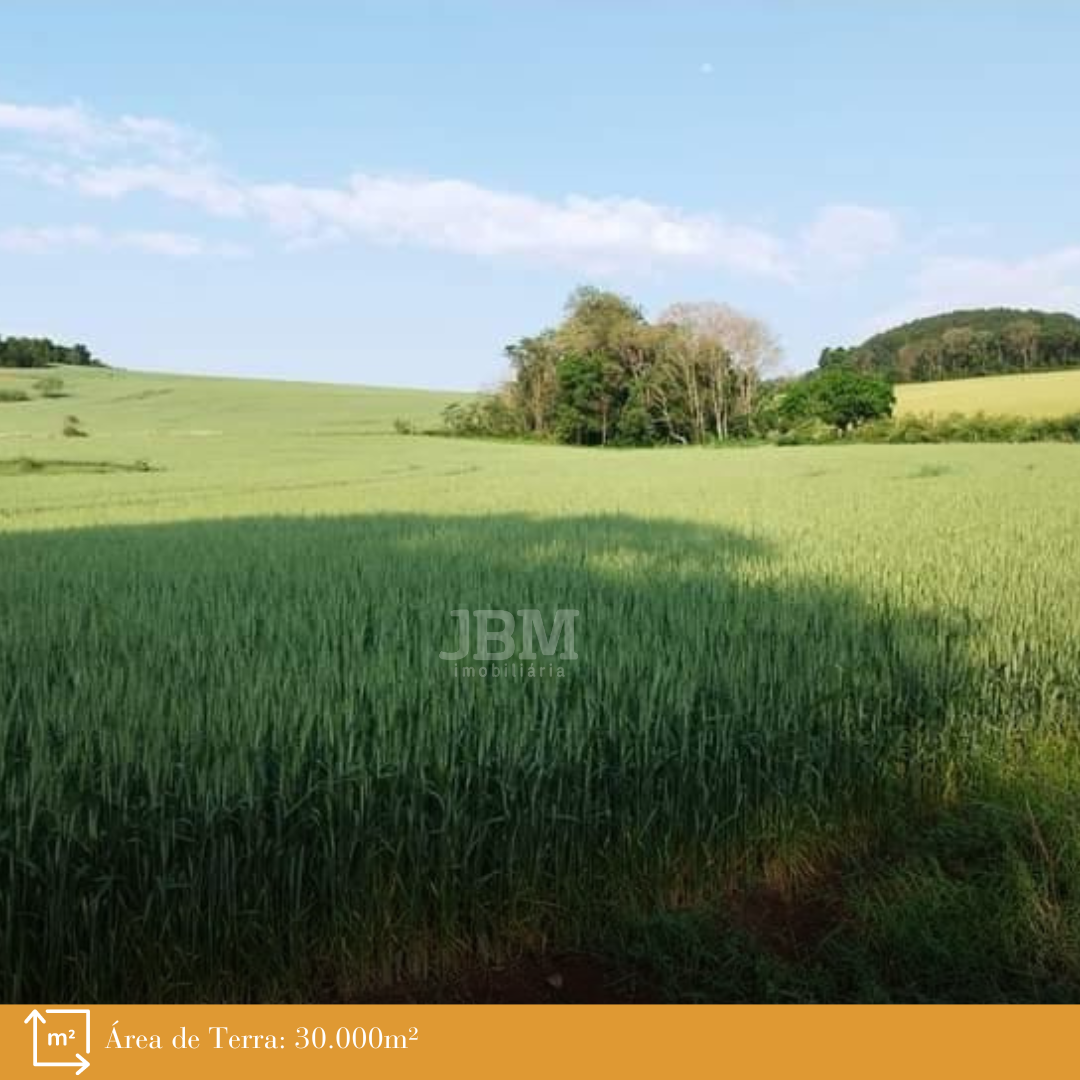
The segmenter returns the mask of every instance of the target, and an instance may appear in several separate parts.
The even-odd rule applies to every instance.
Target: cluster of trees
[[[457,434],[529,436],[582,445],[650,445],[660,443],[702,443],[751,433],[766,372],[779,360],[779,347],[765,324],[720,303],[682,303],[668,308],[654,323],[647,320],[639,307],[623,296],[584,286],[570,295],[560,324],[506,347],[512,377],[495,393],[449,408],[444,415],[447,428]]]
[[[820,357],[819,368],[842,366],[879,374],[894,382],[915,382],[1066,368],[1080,366],[1080,320],[1067,314],[1001,308],[981,310],[957,311],[910,322],[869,338],[861,345],[851,348],[826,348]]]
[[[891,415],[894,397],[888,381],[845,365],[797,379],[770,379],[769,374],[781,356],[775,337],[765,323],[718,302],[675,303],[651,323],[627,297],[585,286],[570,295],[560,324],[506,347],[512,375],[496,392],[448,408],[444,413],[445,430],[460,435],[540,438],[580,445],[700,444],[738,439],[773,437],[810,423],[822,424],[841,435],[871,419]]]
[[[56,365],[104,366],[100,360],[96,359],[85,345],[64,346],[45,338],[13,337],[0,338],[0,367],[11,368],[44,368]]]

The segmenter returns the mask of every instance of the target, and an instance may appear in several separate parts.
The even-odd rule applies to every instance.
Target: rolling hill
[[[45,371],[26,369],[0,369],[0,389],[22,389],[34,395],[33,386],[45,374],[63,379],[65,396],[6,406],[0,414],[0,436],[48,437],[59,433],[64,415],[76,413],[94,434],[117,436],[137,434],[172,437],[221,435],[301,434],[314,430],[359,434],[389,433],[398,418],[423,426],[436,423],[444,406],[470,396],[466,393],[365,387],[361,386],[135,372],[117,369],[57,366]]]
[[[1079,368],[1080,364],[1080,320],[1071,314],[1004,308],[953,311],[911,321],[876,334],[854,348],[826,348],[818,363],[822,368],[840,364],[874,372],[898,383],[937,381],[958,378]]]

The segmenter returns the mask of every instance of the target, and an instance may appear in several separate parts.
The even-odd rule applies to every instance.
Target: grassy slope
[[[737,693],[764,710],[775,693],[870,706],[851,697],[878,659],[909,673],[914,694],[929,665],[903,663],[926,617],[953,625],[965,682],[950,705],[963,725],[989,707],[1011,717],[1015,752],[1004,757],[992,729],[975,727],[963,758],[986,778],[956,787],[944,807],[787,850],[766,842],[727,903],[690,909],[677,882],[671,884],[671,915],[633,916],[597,943],[620,969],[643,970],[655,996],[676,998],[1073,997],[1080,995],[1080,863],[1076,824],[1080,793],[1074,747],[1038,733],[1075,719],[1080,702],[1075,537],[1080,531],[1080,448],[1068,446],[826,447],[715,453],[684,450],[606,452],[382,435],[397,414],[427,420],[443,400],[419,395],[85,372],[71,374],[68,400],[0,406],[0,457],[150,460],[161,472],[0,476],[0,595],[15,613],[0,629],[0,662],[15,654],[84,667],[89,683],[28,679],[21,691],[49,715],[80,719],[137,693],[155,710],[156,680],[126,679],[131,664],[101,665],[101,654],[138,655],[149,671],[191,666],[208,633],[238,645],[260,618],[257,584],[300,590],[311,601],[293,609],[300,633],[268,638],[264,662],[237,701],[268,715],[318,713],[338,684],[305,620],[341,610],[342,585],[357,590],[356,567],[372,562],[372,603],[381,595],[396,613],[387,631],[419,657],[419,670],[388,649],[370,672],[409,714],[414,699],[446,693],[429,677],[432,627],[416,614],[430,607],[516,606],[524,589],[544,603],[556,578],[604,612],[618,602],[637,612],[628,631],[616,616],[581,626],[585,671],[556,715],[593,702],[637,699],[635,645],[663,621],[668,650],[689,664],[689,681],[652,683],[652,693]],[[180,635],[140,610],[141,591],[174,588]],[[205,695],[229,692],[232,660],[207,655],[214,678],[192,670],[187,680]],[[705,623],[744,668],[737,676],[701,653]],[[44,536],[25,531],[194,521],[212,524]],[[88,628],[101,639],[58,659],[52,651],[60,629],[78,643]],[[78,413],[92,434],[84,440],[58,438],[59,421]],[[787,612],[814,629],[774,639],[769,628]],[[266,521],[232,530],[213,521],[236,517],[291,519],[280,534]],[[860,611],[865,633],[846,634],[838,621]],[[294,519],[329,514],[344,520],[316,529]],[[260,992],[305,996],[309,989],[286,982]],[[221,623],[206,622],[199,604],[222,604]],[[311,660],[287,687],[280,672]],[[204,597],[204,560],[217,585]],[[909,693],[901,679],[886,687],[902,697]],[[836,633],[851,655],[832,649]]]
[[[422,424],[434,424],[443,406],[467,394],[311,383],[188,376],[82,368],[54,368],[48,373],[62,378],[67,396],[54,400],[38,399],[0,414],[0,433],[50,440],[58,435],[64,415],[77,413],[92,433],[114,437],[127,436],[174,440],[244,435],[291,436],[313,432],[352,434],[390,433],[396,417]],[[0,386],[30,390],[43,372],[0,369]]]
[[[29,527],[53,507],[67,507],[62,519],[73,524],[112,519],[118,514],[139,519],[169,518],[290,509],[308,489],[329,492],[364,475],[370,481],[395,474],[395,440],[387,439],[398,417],[422,426],[436,424],[443,406],[466,395],[452,393],[168,375],[73,368],[56,370],[65,382],[65,397],[0,405],[0,463],[24,457],[45,461],[114,462],[125,466],[143,459],[157,471],[142,484],[124,483],[124,475],[52,475],[14,480],[0,504],[0,515]],[[41,373],[0,370],[0,385],[30,389]],[[62,437],[64,417],[75,414],[90,437],[83,439]]]
[[[1080,412],[1080,370],[988,377],[902,385],[897,388],[898,415],[931,414],[943,416],[953,413],[971,414],[978,413],[1040,417],[1060,416]]]

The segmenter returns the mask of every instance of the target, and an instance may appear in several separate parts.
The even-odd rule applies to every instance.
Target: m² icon
[[[34,1009],[23,1022],[32,1025],[33,1039],[33,1066],[38,1067],[72,1067],[76,1069],[75,1076],[79,1075],[89,1067],[90,1063],[78,1050],[79,1045],[84,1046],[84,1053],[90,1054],[90,1022],[88,1009],[45,1009],[46,1016],[63,1015],[62,1026],[59,1030],[44,1030],[39,1033],[39,1027],[47,1028],[56,1023]],[[73,1053],[75,1060],[43,1061],[39,1059],[39,1038],[43,1046]]]

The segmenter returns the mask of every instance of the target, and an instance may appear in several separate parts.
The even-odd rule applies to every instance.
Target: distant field
[[[69,374],[71,398],[0,406],[0,767],[0,1000],[356,1000],[402,978],[422,983],[536,951],[589,950],[647,970],[652,996],[668,1000],[963,1000],[1080,998],[1080,566],[1080,447],[1068,445],[861,446],[603,451],[393,435],[394,416],[428,421],[451,396],[86,372]],[[462,674],[439,653],[456,649],[454,610],[577,612],[576,656],[557,660],[562,675]],[[64,414],[78,414],[90,437],[61,437]]]
[[[1053,417],[1080,412],[1080,370],[1013,375],[901,385],[897,387],[897,411],[899,415],[932,414],[942,416],[952,413],[974,414],[978,412],[1036,417]]]
[[[67,396],[53,400],[44,399],[0,409],[0,436],[39,438],[58,438],[64,415],[77,414],[92,433],[110,438],[175,439],[249,434],[282,437],[319,433],[370,434],[391,432],[397,417],[423,425],[437,423],[441,409],[451,402],[468,398],[468,394],[325,384],[174,375],[71,367],[44,372],[0,368],[0,388],[21,388],[33,394],[32,385],[46,374],[62,378]]]
[[[398,417],[421,427],[437,425],[442,408],[468,394],[66,368],[50,371],[64,380],[65,397],[0,404],[0,472],[17,474],[0,499],[0,527],[33,527],[58,507],[71,523],[116,519],[116,514],[146,517],[236,514],[275,502],[281,512],[295,506],[304,492],[331,493],[362,471],[379,471],[380,460],[393,475],[396,453],[387,454],[388,438]],[[0,387],[31,389],[43,373],[0,369]],[[124,485],[119,475],[140,461],[153,468],[151,483]],[[64,420],[69,415],[77,416],[87,438],[63,437]],[[41,469],[26,467],[25,458],[45,464]]]

